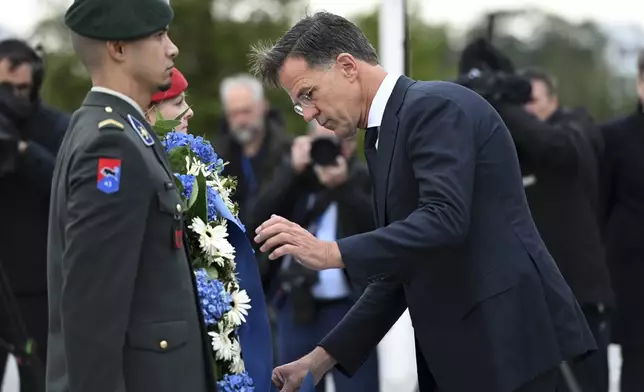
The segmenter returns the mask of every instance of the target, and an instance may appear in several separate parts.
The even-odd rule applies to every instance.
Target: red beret
[[[171,82],[171,86],[169,90],[162,92],[157,92],[152,96],[151,103],[158,103],[165,100],[171,99],[180,95],[187,89],[188,85],[187,81],[181,72],[178,69],[174,68],[172,70]]]

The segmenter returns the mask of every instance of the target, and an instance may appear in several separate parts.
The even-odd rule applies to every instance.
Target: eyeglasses
[[[294,110],[298,115],[303,116],[304,112],[303,108],[310,108],[314,106],[314,103],[311,94],[315,87],[311,87],[306,93],[301,95],[297,97],[297,102],[294,106]],[[322,72],[328,72],[332,68],[336,61],[334,61]]]

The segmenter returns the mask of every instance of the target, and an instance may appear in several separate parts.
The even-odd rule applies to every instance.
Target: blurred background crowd
[[[633,3],[631,23],[604,23],[601,17],[581,21],[560,13],[520,7],[472,10],[455,0],[449,9],[474,15],[466,26],[426,20],[425,2],[407,1],[406,75],[416,79],[456,81],[475,90],[492,103],[507,125],[515,141],[529,204],[538,230],[581,305],[600,350],[583,362],[562,365],[561,390],[573,392],[644,392],[644,156],[644,28],[643,8]],[[185,97],[192,110],[188,131],[207,137],[227,163],[226,172],[239,180],[234,199],[240,206],[242,219],[251,232],[272,214],[279,214],[311,230],[319,239],[330,240],[372,230],[371,183],[363,158],[361,138],[340,141],[320,125],[304,123],[284,93],[266,89],[246,73],[248,48],[257,41],[278,38],[298,17],[314,10],[311,3],[342,14],[338,5],[302,0],[171,0],[176,15],[169,34],[181,51],[176,64],[190,84]],[[70,1],[44,1],[34,14],[15,13],[28,27],[17,33],[1,23],[13,19],[10,0],[0,0],[0,274],[0,392],[5,357],[16,358],[23,391],[40,391],[47,341],[46,246],[50,185],[56,154],[72,113],[79,106],[91,85],[72,49],[61,17]],[[342,270],[310,272],[287,258],[272,263],[258,251],[257,256],[272,319],[276,364],[288,363],[307,353],[347,312],[361,292],[360,282],[351,282]],[[388,336],[352,380],[334,372],[319,390],[343,392],[416,391],[412,328],[404,322],[396,335]],[[378,2],[363,0],[349,15],[378,49],[379,37]]]

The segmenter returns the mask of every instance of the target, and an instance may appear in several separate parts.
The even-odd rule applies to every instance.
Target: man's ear
[[[107,52],[109,57],[118,62],[123,62],[125,59],[125,45],[126,45],[124,41],[107,41],[106,44]]]
[[[347,53],[340,53],[336,58],[336,64],[341,67],[342,72],[351,82],[357,78],[358,65],[356,60],[351,54]]]

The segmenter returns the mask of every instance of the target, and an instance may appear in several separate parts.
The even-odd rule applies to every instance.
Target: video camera
[[[466,46],[461,55],[459,62],[459,76],[454,82],[475,91],[493,105],[500,103],[507,103],[521,105],[528,103],[531,99],[532,88],[530,80],[516,74],[513,64],[508,57],[483,38],[479,38]]]

